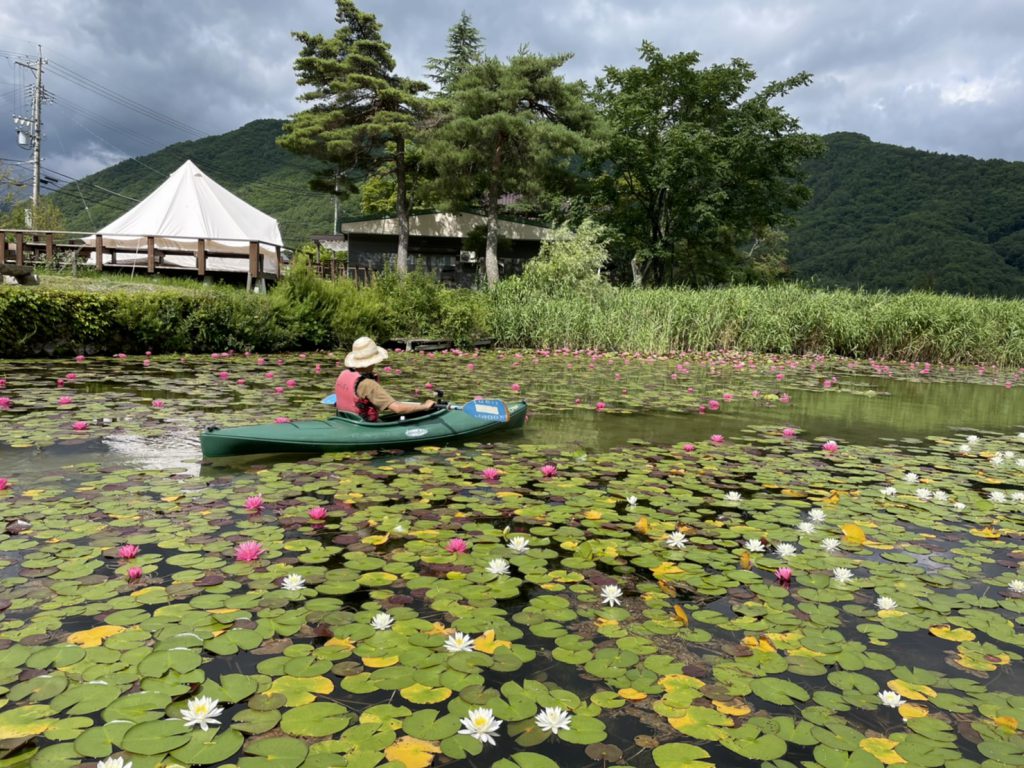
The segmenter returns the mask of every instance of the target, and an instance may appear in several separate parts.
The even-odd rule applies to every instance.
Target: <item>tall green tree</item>
[[[400,275],[407,272],[409,240],[409,213],[407,145],[417,132],[419,119],[425,107],[421,93],[427,89],[427,84],[397,75],[390,46],[381,36],[381,27],[373,14],[360,11],[351,0],[336,0],[337,29],[331,38],[300,31],[292,34],[303,45],[294,65],[299,86],[309,87],[299,98],[311,104],[310,108],[293,116],[285,125],[278,143],[291,151],[319,159],[329,165],[319,180],[321,187],[342,178],[350,189],[355,179],[386,166],[394,173],[396,184],[396,215],[399,227],[396,267]]]
[[[802,132],[796,119],[771,102],[810,82],[810,75],[803,72],[748,93],[756,74],[750,64],[735,58],[728,64],[698,68],[700,57],[696,51],[665,56],[646,41],[639,49],[643,65],[620,69],[608,66],[593,91],[604,129],[601,151],[594,156],[598,217],[617,231],[636,286],[647,280],[681,279],[694,285],[724,280],[737,253],[737,243],[752,240],[788,221],[788,214],[809,198],[809,190],[800,181],[800,162],[820,151],[820,140]]]
[[[457,23],[449,29],[447,40],[447,55],[439,58],[432,57],[427,60],[427,69],[430,77],[438,86],[442,94],[449,93],[455,80],[465,71],[483,61],[484,40],[472,22],[471,17],[463,10]]]
[[[487,226],[484,266],[489,287],[498,283],[498,223],[499,201],[505,194],[540,195],[570,178],[570,163],[586,142],[585,131],[591,120],[592,110],[584,99],[584,83],[568,83],[556,72],[572,55],[541,56],[522,50],[504,62],[491,56],[461,73],[444,102],[445,116],[424,147],[436,174],[433,193],[451,207],[478,206],[484,209]]]

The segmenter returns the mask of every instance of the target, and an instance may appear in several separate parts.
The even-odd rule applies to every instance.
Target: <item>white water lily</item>
[[[826,516],[825,512],[821,508],[815,507],[808,510],[808,515],[809,519],[815,522],[821,522],[825,520]]]
[[[944,503],[949,499],[949,494],[942,490],[935,490],[932,495],[932,500],[938,503]]]
[[[839,539],[830,537],[822,540],[821,545],[826,553],[833,553],[839,548],[840,544]]]
[[[1015,462],[1016,466],[1020,468],[1024,468],[1024,458],[1019,458],[1015,460]]]
[[[730,491],[725,494],[725,500],[731,502],[738,502],[743,500],[742,494],[737,491]]]
[[[529,539],[524,536],[518,535],[510,538],[507,545],[513,551],[520,554],[525,553],[529,548]]]
[[[636,506],[638,502],[638,498],[634,495],[630,495],[632,496],[627,497],[626,501],[628,506],[632,508]]]
[[[931,498],[932,494],[930,490],[926,488],[922,487],[915,490],[916,497],[922,500],[927,500]]]
[[[966,508],[966,504],[958,501],[952,505],[953,509],[958,511],[962,511]]]
[[[623,593],[621,588],[616,585],[606,585],[601,588],[602,603],[613,607],[621,603],[620,599]]]
[[[992,456],[989,460],[991,464],[998,466],[1002,464],[1004,460],[1004,457],[1002,453],[997,453]]]
[[[572,717],[566,710],[560,707],[547,707],[535,716],[535,724],[540,730],[554,734],[557,734],[559,730],[569,730],[571,725]]]
[[[460,719],[460,724],[464,726],[457,733],[470,736],[482,742],[493,745],[496,743],[493,736],[499,729],[503,721],[495,718],[491,709],[487,708],[479,708],[473,710],[469,710],[465,718]]]
[[[1024,491],[1015,491],[1010,494],[1010,499],[1012,502],[1019,503],[1024,502]]]
[[[959,446],[958,452],[962,454],[966,454],[970,453],[971,449],[970,445],[965,443]]]
[[[474,640],[470,635],[456,631],[454,634],[446,638],[444,646],[448,651],[453,653],[458,652],[469,652],[475,650]]]
[[[496,558],[490,560],[486,569],[488,573],[495,575],[507,575],[510,571],[510,565],[508,561],[502,558]]]
[[[884,706],[895,708],[900,707],[905,701],[899,694],[891,690],[886,690],[878,693],[878,696]]]
[[[842,567],[837,567],[833,569],[833,578],[841,584],[846,584],[854,578],[854,574],[850,569]]]
[[[916,473],[910,472],[906,472],[903,477],[904,481],[911,483],[915,483],[919,481],[919,477]]]
[[[745,541],[744,546],[749,552],[756,553],[761,553],[765,552],[765,545],[758,539],[749,539]]]
[[[1008,587],[1010,591],[1019,594],[1024,593],[1024,580],[1016,579],[1009,582]]]
[[[393,616],[386,612],[378,612],[373,618],[370,623],[372,628],[378,631],[388,631],[395,621]]]
[[[973,444],[977,443],[980,439],[980,437],[976,435],[968,435],[965,439],[968,444]]]
[[[187,708],[179,710],[186,727],[198,726],[204,731],[208,731],[210,725],[219,725],[220,721],[215,718],[223,712],[223,708],[218,706],[218,700],[203,696],[190,699],[187,703]]]
[[[296,573],[292,573],[285,576],[282,580],[282,588],[288,591],[298,591],[304,588],[305,584],[305,580],[304,577]]]
[[[881,494],[887,497],[891,497],[895,496],[898,492],[895,486],[890,485],[885,487],[881,490]]]
[[[989,494],[989,498],[991,502],[998,503],[1004,503],[1008,500],[1006,494],[1002,491],[998,490],[994,490]]]
[[[884,596],[880,596],[876,601],[876,607],[881,611],[895,610],[898,606],[897,602],[892,598]]]
[[[778,555],[784,559],[795,555],[797,551],[797,547],[790,543],[780,543],[775,545],[775,549]]]
[[[406,529],[403,524],[397,524],[392,528],[392,532],[399,534],[404,533]]]
[[[813,533],[816,529],[815,523],[808,521],[801,521],[797,526],[798,530],[802,533],[808,534]]]
[[[683,549],[686,545],[688,541],[686,535],[683,533],[678,531],[674,531],[667,535],[666,546],[673,549]]]
[[[121,757],[109,757],[109,758],[102,760],[97,763],[97,768],[132,768],[133,763],[130,761],[126,761]]]

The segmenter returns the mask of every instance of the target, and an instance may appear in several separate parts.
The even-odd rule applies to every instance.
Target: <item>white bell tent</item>
[[[187,160],[155,190],[133,208],[85,240],[86,245],[95,245],[101,236],[104,253],[102,265],[134,266],[148,261],[150,248],[161,255],[160,266],[211,273],[221,272],[242,273],[249,271],[248,258],[219,257],[215,254],[236,254],[249,256],[255,246],[263,258],[262,273],[269,276],[278,273],[278,258],[283,244],[277,220],[253,207],[218,184],[198,168],[191,160]],[[203,244],[205,269],[199,271],[198,256],[200,240]]]

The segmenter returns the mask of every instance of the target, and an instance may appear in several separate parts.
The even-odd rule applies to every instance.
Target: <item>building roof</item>
[[[458,213],[424,213],[410,215],[410,236],[417,237],[463,238],[477,227],[486,226],[486,218],[478,214],[460,212]],[[544,241],[553,237],[555,231],[550,228],[509,219],[498,218],[499,236],[511,240],[534,241]],[[377,217],[375,218],[344,222],[340,226],[341,233],[346,236],[356,234],[394,236],[398,235],[398,217]],[[316,239],[326,239],[334,235]]]

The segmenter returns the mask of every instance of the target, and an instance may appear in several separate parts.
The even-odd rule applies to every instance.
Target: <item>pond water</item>
[[[528,399],[532,414],[525,429],[489,444],[317,457],[266,456],[202,463],[197,436],[202,427],[320,416],[339,361],[330,354],[5,362],[0,367],[0,589],[0,765],[76,766],[123,754],[136,768],[161,765],[330,766],[496,765],[505,768],[571,766],[1004,766],[1024,764],[1024,661],[1024,393],[1018,369],[723,353],[652,358],[563,351],[396,354],[381,375],[391,391],[422,397],[442,386],[456,403],[480,395]],[[182,717],[201,695],[215,699],[223,710],[205,732]]]

